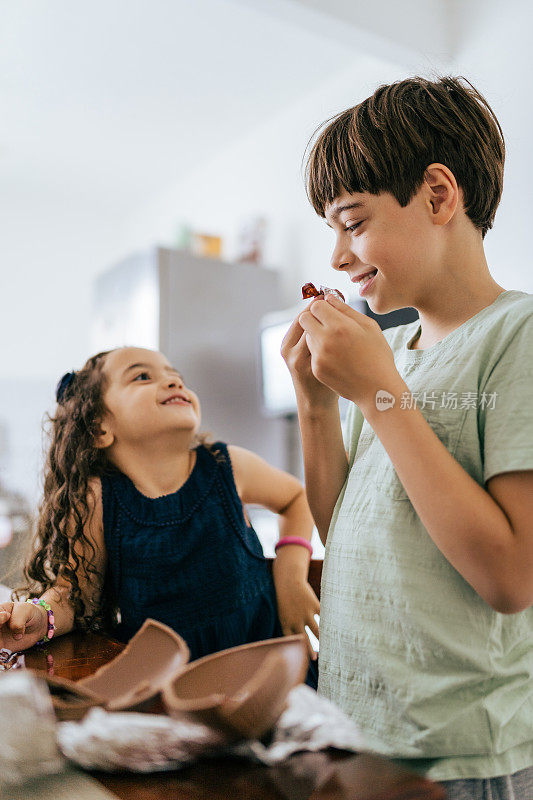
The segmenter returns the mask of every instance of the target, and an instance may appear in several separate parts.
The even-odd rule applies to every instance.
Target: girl
[[[227,647],[310,629],[319,636],[315,617],[320,603],[306,580],[313,523],[302,486],[293,476],[274,468],[250,451],[218,442],[211,446],[199,435],[200,415],[199,399],[160,352],[128,347],[102,353],[90,358],[80,372],[64,375],[57,388],[57,412],[52,421],[52,436],[36,538],[37,545],[25,572],[30,586],[15,592],[16,601],[0,604],[0,647],[19,651],[75,628],[113,630],[113,635],[126,642],[149,616],[171,626],[187,641],[193,659]],[[280,535],[272,580],[258,539],[243,510],[243,503],[258,503],[280,514]],[[18,599],[32,590],[41,595],[22,602]]]

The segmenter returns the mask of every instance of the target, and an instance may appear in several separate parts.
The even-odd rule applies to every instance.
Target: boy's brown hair
[[[326,121],[315,133],[316,139],[309,153],[306,168],[306,182],[308,198],[319,215],[325,216],[325,207],[343,192],[391,193],[403,207],[409,203],[422,184],[426,167],[432,163],[442,163],[452,171],[463,193],[465,212],[484,237],[493,224],[494,218],[502,193],[505,152],[503,132],[493,111],[485,99],[464,77],[443,77],[433,82],[418,76],[380,87],[366,100]]]

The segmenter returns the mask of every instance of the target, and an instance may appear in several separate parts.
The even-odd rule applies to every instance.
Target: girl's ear
[[[109,424],[105,421],[101,421],[103,422],[98,423],[98,433],[95,438],[95,444],[96,448],[101,449],[107,448],[113,444],[114,440],[114,435]]]

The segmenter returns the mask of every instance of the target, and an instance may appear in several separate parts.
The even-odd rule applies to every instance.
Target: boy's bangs
[[[318,136],[310,152],[306,166],[306,189],[308,198],[319,216],[325,217],[325,208],[333,202],[342,192],[357,193],[368,192],[374,194],[379,193],[378,181],[373,179],[372,171],[365,156],[364,147],[357,137],[357,107],[344,112],[325,123],[326,127],[315,131],[312,138]]]

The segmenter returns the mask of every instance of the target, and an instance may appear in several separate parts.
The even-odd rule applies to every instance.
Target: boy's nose
[[[347,268],[353,260],[353,254],[350,254],[346,247],[340,242],[334,249],[330,261],[331,267],[336,270],[341,270]]]

